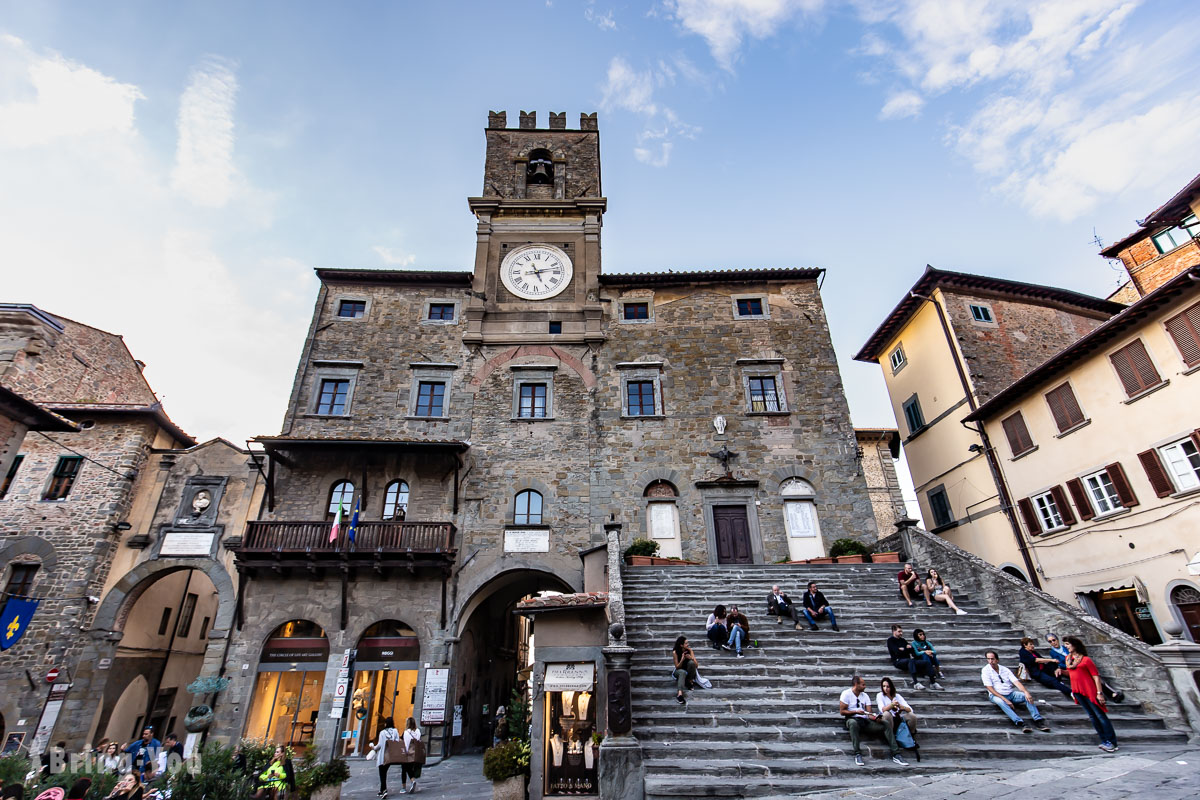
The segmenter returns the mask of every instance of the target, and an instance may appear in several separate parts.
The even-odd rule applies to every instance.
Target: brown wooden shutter
[[[1161,378],[1151,359],[1141,339],[1138,339],[1110,355],[1110,359],[1125,389],[1127,396],[1132,397],[1161,383]]]
[[[1174,491],[1173,483],[1167,474],[1156,450],[1152,449],[1138,454],[1139,459],[1156,494],[1160,498],[1170,496]]]
[[[1121,464],[1114,463],[1106,466],[1105,468],[1123,506],[1127,508],[1131,508],[1138,505],[1139,501],[1133,491]]]
[[[1190,437],[1194,445],[1200,450],[1200,429],[1195,429],[1192,433]]]
[[[1025,523],[1030,533],[1036,535],[1043,532],[1040,520],[1034,508],[1030,498],[1021,498],[1018,502],[1018,507],[1021,513]]]
[[[1079,479],[1069,479],[1066,485],[1079,512],[1080,518],[1085,521],[1092,519],[1095,515],[1091,502],[1082,483]]]
[[[1072,510],[1066,494],[1061,486],[1057,485],[1051,488],[1050,492],[1057,506],[1064,525],[1070,526],[1077,522],[1076,518]]]
[[[1060,433],[1064,432],[1083,422],[1084,417],[1069,383],[1065,383],[1045,395]]]
[[[1033,448],[1032,440],[1021,412],[1018,411],[1003,420],[1002,425],[1014,457],[1022,454]]]
[[[1185,363],[1190,367],[1200,363],[1200,302],[1165,322],[1166,326],[1177,346]]]

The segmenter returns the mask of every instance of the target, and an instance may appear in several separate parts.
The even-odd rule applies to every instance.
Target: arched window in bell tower
[[[536,149],[529,154],[526,180],[528,185],[554,185],[554,165],[550,151],[545,149]]]

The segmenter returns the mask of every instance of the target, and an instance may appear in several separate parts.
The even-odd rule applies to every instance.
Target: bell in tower
[[[526,185],[554,185],[554,167],[550,152],[544,149],[538,149],[530,153],[527,169]]]

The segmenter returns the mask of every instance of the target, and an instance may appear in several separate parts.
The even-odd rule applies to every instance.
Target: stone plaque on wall
[[[544,553],[549,552],[549,529],[506,529],[504,537],[504,552],[539,552]]]
[[[165,533],[159,551],[158,556],[194,556],[205,557],[209,556],[213,548],[216,532],[178,531],[172,530]]]

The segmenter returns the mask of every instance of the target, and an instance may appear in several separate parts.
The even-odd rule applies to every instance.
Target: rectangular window
[[[985,323],[993,323],[994,319],[991,310],[988,306],[971,304],[969,307],[974,321]]]
[[[1022,414],[1019,410],[1003,420],[1002,425],[1009,443],[1013,456],[1016,457],[1030,451],[1033,447],[1032,440]]]
[[[431,320],[446,321],[453,321],[455,317],[455,304],[451,303],[430,303],[427,319]]]
[[[192,623],[196,605],[198,600],[198,595],[193,593],[188,593],[182,606],[179,620],[177,628],[177,637],[186,639],[190,632],[190,628]]]
[[[548,332],[550,334],[562,334],[562,321],[549,321]]]
[[[366,301],[346,300],[342,300],[339,305],[338,316],[344,318],[353,318],[357,319],[365,316]]]
[[[1052,492],[1047,492],[1033,498],[1034,506],[1043,532],[1064,527],[1064,520],[1058,504]]]
[[[1088,493],[1089,497],[1097,515],[1103,515],[1124,508],[1112,479],[1106,469],[1096,473],[1086,476],[1083,481]]]
[[[1181,221],[1180,225],[1152,236],[1154,243],[1160,254],[1168,252],[1186,243],[1192,238],[1200,234],[1200,228],[1197,224],[1197,217],[1193,214]]]
[[[1059,432],[1064,433],[1083,423],[1085,418],[1069,383],[1065,383],[1048,392],[1045,396]]]
[[[654,382],[650,380],[633,380],[626,383],[627,399],[628,416],[655,416]]]
[[[3,499],[8,493],[18,471],[25,457],[24,454],[18,454],[15,457],[0,486],[0,499]]]
[[[628,321],[641,320],[648,320],[650,311],[648,302],[631,302],[622,304],[622,311],[623,319]]]
[[[1132,397],[1160,384],[1162,380],[1150,357],[1142,340],[1137,339],[1110,355],[1110,360],[1128,397]]]
[[[345,415],[350,381],[343,379],[326,379],[321,381],[321,385],[317,403],[315,413],[327,415]]]
[[[903,404],[903,412],[911,435],[925,426],[925,423],[917,395],[914,395]]]
[[[168,607],[163,609],[158,630],[158,635],[166,635],[169,628],[172,612],[172,608]]]
[[[1200,363],[1200,302],[1165,322],[1167,329],[1180,352],[1182,359],[1189,368]]]
[[[206,639],[211,621],[211,617],[205,616],[202,621],[200,629],[198,633],[198,638],[202,640]]]
[[[438,381],[420,381],[418,387],[417,402],[414,416],[423,417],[438,417],[443,416],[444,403],[445,383]]]
[[[893,375],[906,365],[907,362],[905,354],[901,346],[897,346],[891,353],[889,357],[893,373]]]
[[[547,385],[543,383],[528,383],[519,385],[519,394],[518,417],[523,418],[544,418],[547,413]]]
[[[775,377],[769,376],[765,377],[749,377],[748,381],[750,400],[750,412],[778,412],[783,410],[780,402]]]
[[[940,487],[928,492],[927,496],[933,517],[935,527],[940,527],[948,525],[954,521],[954,520],[948,497],[944,489]]]
[[[737,314],[740,317],[753,316],[763,316],[763,302],[762,298],[740,298],[736,300]]]
[[[1200,453],[1193,439],[1189,438],[1171,444],[1158,449],[1168,473],[1179,491],[1184,491],[1200,487]]]
[[[76,479],[82,460],[81,456],[60,456],[54,471],[49,485],[42,500],[61,500],[67,497]]]

